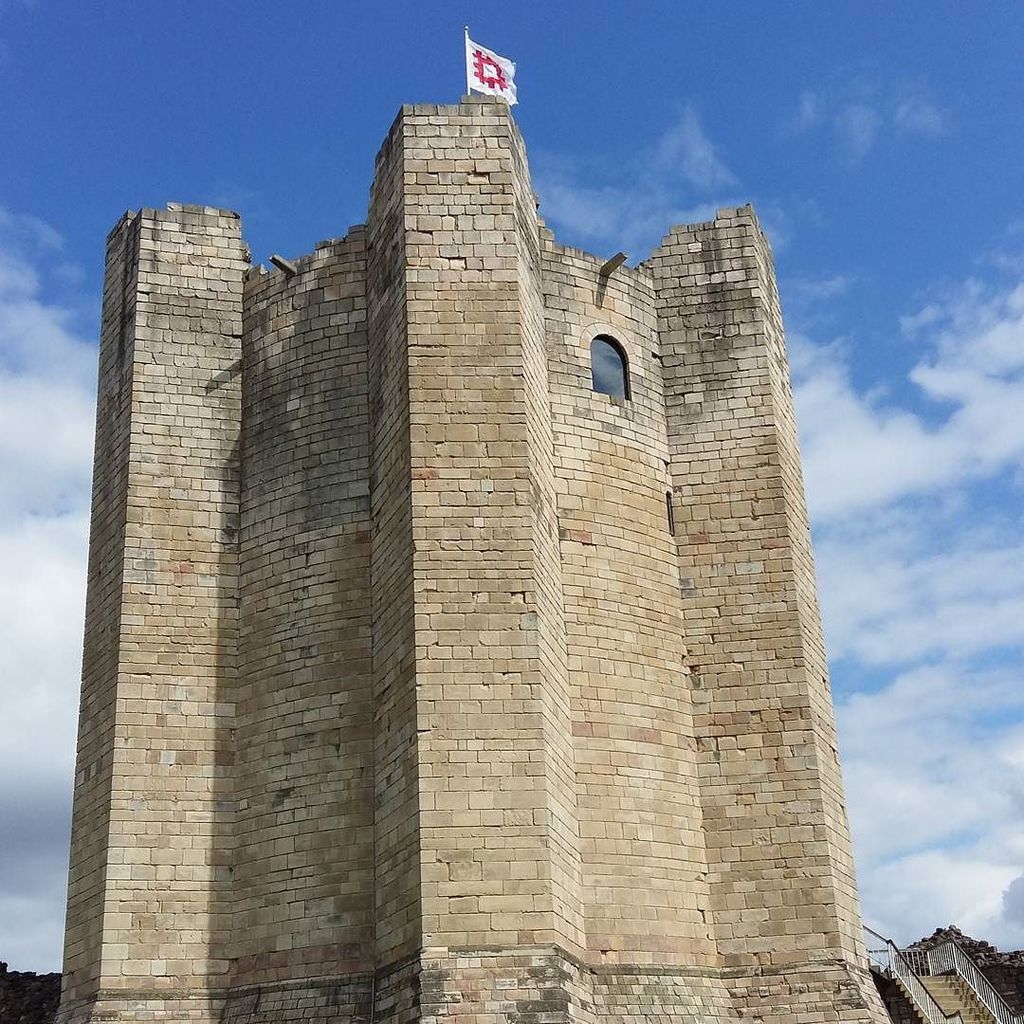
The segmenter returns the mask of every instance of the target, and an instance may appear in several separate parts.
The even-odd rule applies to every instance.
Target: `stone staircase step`
[[[963,979],[955,975],[933,975],[919,978],[945,1015],[951,1015],[959,1011],[964,1024],[994,1024],[994,1019],[987,1009],[979,1002]]]
[[[894,979],[899,990],[903,995],[905,1000],[906,1006],[913,1014],[916,1021],[920,1024],[929,1024],[919,1011],[911,993],[899,978]]]

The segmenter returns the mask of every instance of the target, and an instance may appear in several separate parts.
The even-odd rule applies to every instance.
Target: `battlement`
[[[827,683],[782,326],[769,247],[750,207],[721,211],[711,223],[674,227],[642,266],[607,269],[600,257],[558,244],[539,219],[522,140],[505,104],[476,98],[455,105],[403,107],[378,155],[367,221],[277,270],[250,266],[237,213],[181,204],[124,215],[108,240],[85,652],[61,1024],[96,1020],[190,1022],[378,1021],[581,1022],[884,1021],[866,970]]]

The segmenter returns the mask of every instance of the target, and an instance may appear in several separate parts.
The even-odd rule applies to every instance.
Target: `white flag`
[[[465,35],[466,57],[467,89],[474,92],[503,97],[511,106],[517,102],[517,92],[514,78],[516,66],[514,62],[481,46],[470,39],[467,31]]]

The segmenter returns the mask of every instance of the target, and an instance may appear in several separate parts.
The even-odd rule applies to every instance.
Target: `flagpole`
[[[466,96],[471,95],[471,84],[469,62],[469,31],[468,26],[464,26],[464,56],[466,67]]]

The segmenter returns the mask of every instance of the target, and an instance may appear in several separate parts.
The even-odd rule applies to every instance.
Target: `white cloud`
[[[1024,787],[1019,766],[1024,750],[1024,730],[1007,719],[1024,708],[1024,688],[1015,672],[975,673],[962,669],[924,667],[899,676],[878,692],[855,694],[838,704],[850,817],[857,846],[862,902],[869,924],[901,941],[911,941],[949,922],[1008,949],[1024,943],[1024,923],[1004,912],[1004,893],[1019,875],[1024,846]]]
[[[791,347],[811,504],[818,521],[915,496],[926,495],[988,477],[1006,469],[1024,469],[1024,283],[998,292],[970,281],[946,304],[933,304],[903,321],[904,329],[916,332],[930,326],[933,335],[929,349],[909,373],[908,383],[916,388],[916,401],[928,414],[894,401],[883,391],[861,393],[854,389],[843,343],[816,345],[794,332]]]
[[[955,475],[948,450],[935,443],[930,426],[923,419],[902,406],[886,402],[883,395],[862,394],[854,388],[842,344],[813,345],[794,332],[790,346],[802,435],[801,443],[812,511],[817,520],[842,515],[945,485]]]
[[[739,200],[725,193],[710,199],[709,194],[735,185],[737,180],[704,130],[695,111],[687,106],[672,125],[637,157],[624,182],[617,179],[601,185],[591,182],[608,171],[603,166],[598,169],[544,154],[537,157],[534,170],[535,185],[541,200],[541,215],[553,225],[586,243],[624,247],[634,256],[646,255],[672,225],[713,219],[718,207],[739,205]]]
[[[954,924],[967,934],[990,942],[1002,949],[1017,949],[1024,941],[1024,931],[1002,913],[1001,892],[1019,870],[1019,862],[1009,864],[1001,857],[990,858],[984,851],[971,848],[948,851],[938,848],[889,862],[864,875],[861,885],[862,905],[878,907],[878,915],[869,923],[875,930],[894,938],[899,944],[907,944],[928,935],[938,927]]]
[[[30,511],[78,508],[89,477],[93,435],[93,402],[89,395],[69,381],[40,374],[21,377],[0,372],[0,490],[6,497],[0,512],[0,521]]]
[[[81,508],[73,515],[28,518],[0,533],[0,562],[6,569],[0,584],[0,618],[3,640],[0,644],[0,676],[5,682],[3,740],[0,746],[0,778],[24,778],[27,767],[33,776],[66,783],[73,765],[75,724],[84,608],[84,587],[88,525],[87,515]]]
[[[969,502],[950,500],[943,502],[909,502],[897,509],[867,510],[849,519],[823,524],[815,547],[819,576],[828,586],[827,601],[829,650],[833,659],[854,658],[865,666],[900,666],[928,659],[961,659],[1024,645],[1024,544],[1020,540],[1021,522],[1014,516],[1003,530],[973,524],[982,518]]]
[[[3,682],[3,716],[0,732],[0,848],[0,950],[15,970],[59,970],[70,823],[70,809],[84,609],[85,560],[88,522],[81,510],[75,515],[29,519],[0,531],[0,563],[6,567],[0,582],[0,678]]]
[[[1005,669],[971,674],[968,700],[962,670],[948,664],[920,666],[898,675],[879,690],[854,692],[838,702],[847,775],[861,783],[855,789],[861,800],[869,793],[871,813],[863,815],[859,834],[864,852],[871,858],[883,853],[912,854],[939,839],[950,840],[971,834],[993,822],[1013,821],[1024,791],[1021,778],[1009,768],[1019,757],[1024,739],[1015,726],[1008,726],[1004,715],[1024,710],[1024,693],[1018,673]],[[1024,820],[1016,823],[1024,831]]]
[[[83,622],[90,464],[94,425],[95,347],[79,336],[79,311],[46,298],[47,281],[69,278],[59,235],[45,223],[0,209],[0,494],[0,565],[0,681],[4,713],[0,721],[0,897],[0,949],[13,968],[58,970]]]
[[[917,360],[904,379],[879,387],[855,385],[844,340],[820,345],[793,333],[791,348],[807,486],[816,532],[816,557],[834,675],[851,826],[855,838],[865,920],[905,942],[950,922],[1006,948],[1024,945],[1024,921],[1020,912],[1024,834],[1024,570],[1020,489],[1024,448],[1024,283],[998,288],[972,280],[900,321],[902,332]],[[805,289],[806,310],[794,303],[805,323],[814,321],[813,301],[831,298],[830,278],[820,278]]]
[[[58,247],[53,231],[28,218],[15,218],[0,207],[0,492],[6,497],[0,510],[0,524],[15,521],[31,512],[73,509],[83,501],[89,478],[94,428],[95,348],[76,333],[77,312],[51,304],[41,298],[41,261],[31,249]]]

